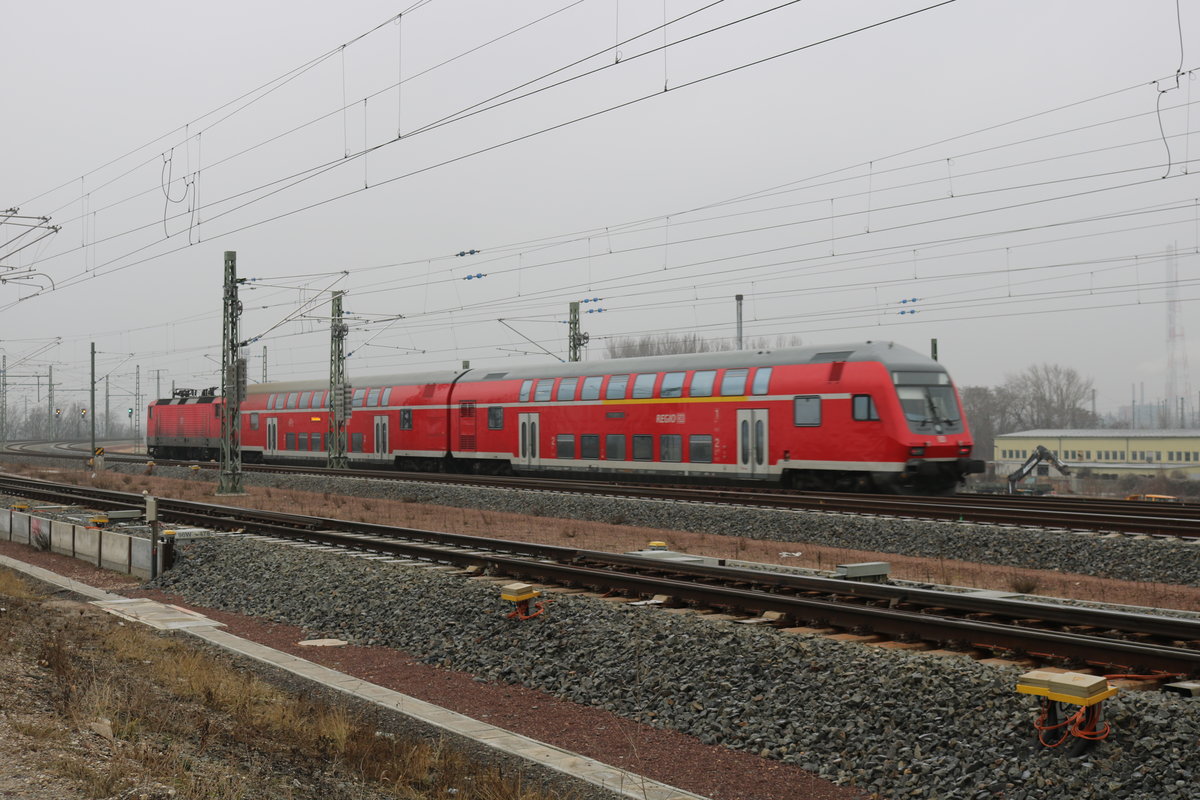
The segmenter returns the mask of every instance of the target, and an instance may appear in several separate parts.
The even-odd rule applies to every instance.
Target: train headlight
[[[925,446],[921,446],[917,447],[910,447],[910,455],[919,457],[925,455]]]

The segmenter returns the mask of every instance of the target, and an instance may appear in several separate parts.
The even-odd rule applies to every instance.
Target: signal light
[[[88,411],[86,408],[84,408],[80,410],[81,418],[86,418]]]
[[[57,417],[61,417],[62,411],[62,409],[56,407],[55,412],[55,416]]]
[[[131,419],[133,415],[133,408],[127,408],[127,414]]]

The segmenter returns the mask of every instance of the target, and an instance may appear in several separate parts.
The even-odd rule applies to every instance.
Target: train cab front
[[[985,472],[985,464],[982,460],[971,458],[973,443],[966,425],[958,398],[947,373],[938,370],[922,371],[894,371],[893,379],[908,430],[909,449],[903,470],[898,478],[900,485],[909,491],[936,493],[951,491],[969,475]]]

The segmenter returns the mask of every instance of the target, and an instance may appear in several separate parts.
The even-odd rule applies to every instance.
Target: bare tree
[[[607,340],[605,354],[606,358],[623,358],[644,356],[727,351],[736,350],[736,343],[728,339],[707,340],[694,333],[672,334],[666,333],[637,337],[623,337]],[[772,340],[767,337],[759,337],[745,341],[744,350],[758,350],[797,346],[802,343],[801,337],[795,335],[787,336],[781,335]]]
[[[1009,400],[1013,405],[1013,423],[1016,429],[1061,428],[1085,428],[1096,427],[1097,421],[1086,405],[1092,393],[1093,380],[1084,378],[1074,369],[1058,365],[1042,364],[1031,366],[1020,374],[1007,376],[1002,388],[1009,393]]]

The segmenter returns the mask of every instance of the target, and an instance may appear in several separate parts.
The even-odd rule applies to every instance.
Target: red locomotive
[[[759,481],[803,488],[931,493],[951,492],[966,474],[983,471],[983,462],[970,458],[973,444],[957,393],[945,369],[936,361],[891,342],[868,342],[841,346],[710,353],[388,376],[356,380],[347,432],[348,456],[353,465],[458,472],[538,474],[708,481]],[[320,380],[251,385],[241,408],[241,450],[244,461],[324,464],[330,420],[328,384]],[[159,400],[148,410],[147,443],[153,457],[215,458],[219,452],[221,397],[201,396]]]

